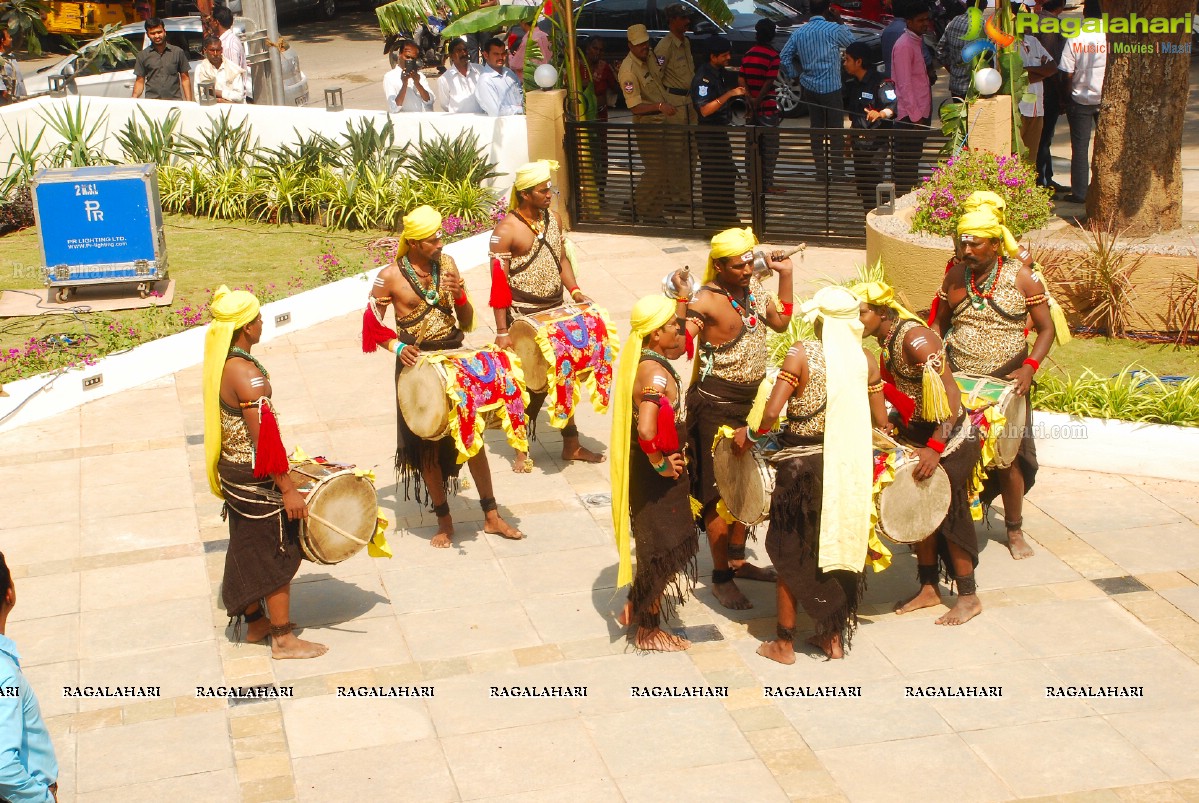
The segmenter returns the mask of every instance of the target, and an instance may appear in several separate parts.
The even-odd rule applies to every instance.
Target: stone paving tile
[[[1085,600],[1011,607],[983,613],[1035,656],[1042,657],[1101,652],[1159,645],[1161,641],[1153,632],[1111,600]]]
[[[1146,492],[1129,484],[1118,487],[1081,489],[1067,489],[1055,487],[1050,491],[1035,495],[1034,500],[1037,507],[1080,535],[1098,532],[1118,532],[1133,529],[1172,524],[1183,519],[1176,511],[1159,504]],[[1036,491],[1043,485],[1039,480]]]
[[[1144,686],[1144,698],[1121,697],[1087,698],[1087,704],[1100,714],[1155,711],[1167,708],[1199,705],[1199,664],[1170,646],[1154,647],[1048,658],[1043,663],[1069,686],[1115,687]]]
[[[282,685],[301,678],[373,667],[408,663],[412,658],[399,625],[393,616],[371,618],[322,627],[307,627],[304,622],[298,622],[304,629],[298,634],[301,638],[328,645],[329,651],[318,659],[273,662],[274,675]]]
[[[395,610],[406,612],[437,610],[474,604],[517,601],[518,597],[512,585],[496,562],[458,560],[454,554],[447,554],[443,563],[417,567],[399,564],[393,569],[386,563],[381,573],[383,584]],[[469,593],[445,595],[444,589],[455,587],[469,589]]]
[[[38,702],[43,715],[46,719],[75,713],[79,708],[77,699],[66,697],[63,693],[63,686],[79,686],[79,662],[74,660],[36,665],[29,665],[22,654],[22,666],[23,672],[38,695]]]
[[[759,801],[785,801],[789,798],[767,768],[755,760],[743,761],[690,768],[648,772],[644,774],[616,779],[625,800],[630,803],[662,801],[667,795],[677,800],[718,802],[728,800],[729,790],[735,790],[739,799]]]
[[[541,790],[510,795],[490,796],[477,799],[489,803],[620,803],[625,800],[615,782],[606,779],[561,785],[545,788]]]
[[[291,755],[297,758],[405,742],[415,742],[434,736],[433,726],[423,701],[406,698],[353,698],[328,695],[304,699],[281,701],[285,730]]]
[[[18,644],[23,668],[75,659],[79,655],[80,631],[80,616],[65,615],[10,623],[5,634]]]
[[[983,614],[970,622],[969,626],[955,627],[938,626],[927,617],[909,620],[910,614],[885,618],[862,630],[862,639],[878,647],[903,674],[931,670],[969,667],[1022,660],[1032,657],[1030,651],[992,619],[992,612],[985,609]]]
[[[481,672],[435,681],[435,696],[425,701],[438,736],[442,737],[510,728],[574,718],[578,713],[581,700],[565,697],[538,698],[534,699],[490,697],[490,688],[531,687],[535,688],[584,685],[575,679],[567,666],[562,664],[545,664],[500,671]],[[597,693],[589,688],[589,694]]]
[[[146,477],[186,477],[190,475],[186,453],[177,448],[170,448],[82,458],[79,462],[82,489],[86,490],[131,482],[135,478]],[[154,490],[154,485],[143,486],[144,491]]]
[[[641,706],[617,713],[583,717],[602,758],[617,779],[665,770],[681,770],[705,766],[715,761],[728,762],[755,758],[754,751],[724,708],[715,699],[675,700],[671,707]],[[630,749],[630,738],[633,733],[648,749]]]
[[[129,686],[159,686],[162,698],[193,697],[197,686],[219,686],[223,681],[221,662],[213,650],[210,640],[196,643],[165,647],[153,650],[80,660],[78,668],[79,685],[120,687]],[[85,698],[79,701],[79,710],[86,711],[123,704],[121,699]]]
[[[1090,717],[1032,724],[963,733],[961,737],[1017,795],[1025,796],[1068,793],[1082,790],[1147,783],[1165,780],[1164,774],[1102,718]]]
[[[80,531],[80,554],[86,556],[192,543],[197,539],[199,524],[194,506],[165,510],[121,515],[82,521]]]
[[[30,619],[78,614],[80,607],[80,574],[72,572],[52,575],[26,578],[20,582],[20,605],[14,607],[8,621],[16,622]]]
[[[212,638],[210,607],[210,600],[201,596],[186,599],[166,600],[151,606],[133,606],[84,611],[79,619],[81,632],[79,652],[80,658],[93,659],[197,642],[210,642]]]
[[[624,605],[624,594],[614,594],[614,589],[606,588],[597,590],[522,599],[521,604],[542,641],[548,644],[578,640],[608,635],[614,639],[623,639],[627,629],[616,624],[615,618]]]
[[[444,611],[404,614],[398,617],[405,640],[415,659],[422,661],[448,658],[466,653],[534,646],[541,643],[519,602],[475,605]]]
[[[537,597],[548,595],[573,593],[581,589],[615,589],[616,567],[612,559],[612,548],[604,546],[555,551],[500,559],[500,565],[521,598]]]
[[[1161,596],[1170,602],[1193,619],[1199,621],[1199,586],[1192,586],[1188,588],[1167,589],[1161,592]]]
[[[95,792],[142,783],[233,768],[233,756],[228,740],[224,713],[215,713],[146,722],[115,728],[107,728],[80,733],[78,739],[78,786],[80,793]]]
[[[850,801],[917,800],[928,796],[930,782],[937,787],[936,795],[963,801],[999,801],[1011,799],[1012,792],[955,733],[876,745],[863,745],[816,752],[818,756]]]
[[[135,605],[152,605],[162,602],[200,596],[208,594],[208,585],[205,575],[203,557],[189,557],[81,571],[81,599],[84,609],[91,611]]]
[[[408,800],[436,803],[460,800],[440,745],[436,739],[428,738],[420,741],[343,751],[301,758],[295,760],[295,784],[297,800],[318,803],[339,800]]]
[[[395,613],[378,575],[361,575],[345,580],[333,578],[296,584],[291,594],[291,618],[310,627],[355,622],[378,616],[391,616]]]
[[[1180,706],[1148,717],[1139,712],[1111,715],[1105,718],[1126,740],[1149,759],[1172,780],[1199,778],[1199,754],[1185,746],[1199,744],[1199,707],[1194,706],[1184,707]]]
[[[3,533],[4,551],[10,568],[57,560],[72,559],[78,556],[80,540],[78,522],[73,521],[17,527],[6,520]]]
[[[577,720],[565,720],[442,738],[442,747],[462,800],[474,800],[493,796],[514,795],[565,786],[577,782],[598,782],[610,776],[583,723]]]
[[[1081,536],[1106,556],[1133,574],[1171,571],[1199,568],[1199,524],[1188,521],[1175,521],[1153,526],[1119,529],[1114,528],[1086,533]]]

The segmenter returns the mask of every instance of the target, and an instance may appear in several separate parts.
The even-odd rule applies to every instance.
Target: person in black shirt
[[[734,191],[737,174],[732,148],[725,127],[729,125],[731,117],[730,102],[735,98],[744,98],[747,94],[746,87],[731,79],[725,68],[731,59],[731,46],[727,38],[712,34],[706,41],[707,63],[698,66],[691,85],[691,100],[697,111],[700,127],[707,126],[709,130],[702,130],[697,134],[701,179],[701,198],[705,226],[714,229],[722,229],[739,224]]]
[[[869,48],[864,42],[853,42],[843,52],[842,63],[851,80],[845,85],[846,105],[853,129],[891,129],[896,111],[897,96],[894,83],[880,74],[869,62]],[[886,140],[878,136],[857,135],[852,138],[855,182],[859,196],[867,213],[874,207],[876,185],[883,179],[883,164],[886,153]]]

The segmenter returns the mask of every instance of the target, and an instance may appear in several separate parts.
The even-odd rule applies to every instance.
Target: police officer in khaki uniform
[[[686,35],[691,23],[688,8],[679,2],[664,8],[669,33],[659,41],[654,51],[667,94],[667,99],[676,109],[677,114],[667,120],[667,124],[694,125],[699,121],[696,112],[690,101],[690,88],[696,69],[690,41]],[[696,161],[696,149],[694,139],[689,136],[686,149],[689,154],[689,169],[670,171],[671,193],[674,202],[689,206],[692,195],[691,183]],[[680,143],[670,140],[667,134],[671,152],[678,153]]]
[[[665,224],[662,209],[669,192],[669,174],[666,151],[662,135],[662,123],[677,114],[675,107],[667,99],[668,95],[662,83],[656,61],[650,58],[649,34],[645,25],[638,24],[629,27],[627,32],[629,51],[618,70],[618,78],[627,106],[632,113],[638,148],[643,170],[634,193],[634,215],[638,222]]]

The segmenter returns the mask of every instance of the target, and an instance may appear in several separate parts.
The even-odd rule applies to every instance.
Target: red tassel
[[[269,401],[263,400],[259,405],[260,422],[257,447],[254,464],[254,475],[258,478],[265,478],[277,474],[288,473],[289,463],[282,441],[278,424]]]
[[[501,260],[497,257],[492,259],[492,279],[489,303],[492,308],[500,309],[510,307],[513,300],[507,275],[504,273]]]
[[[673,407],[668,397],[663,392],[659,397],[658,431],[656,436],[656,440],[660,451],[667,454],[677,452],[679,448],[677,429],[675,425],[675,415]]]
[[[881,378],[884,382],[883,394],[886,400],[900,414],[905,425],[907,425],[915,411],[915,401],[898,389],[894,382],[894,378],[880,356],[879,362]]]
[[[693,360],[695,356],[695,338],[690,330],[686,330],[685,345],[687,360]]]
[[[553,16],[553,7],[552,0],[546,0],[544,7],[544,16],[549,17]]]
[[[398,339],[397,332],[381,324],[375,314],[369,301],[367,307],[364,312],[362,334],[362,349],[364,353],[374,353],[380,345],[385,347],[388,341]]]
[[[939,309],[941,299],[939,294],[934,296],[930,305],[930,310],[928,320],[928,326],[936,331],[935,327],[935,323]],[[946,275],[950,271],[955,263],[955,257],[951,257],[947,262],[945,270]]]

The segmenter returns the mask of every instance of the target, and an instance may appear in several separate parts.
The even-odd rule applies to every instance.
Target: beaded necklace
[[[747,328],[752,331],[758,326],[758,319],[754,311],[755,296],[752,291],[747,291],[747,295],[745,300],[744,305],[736,300],[729,291],[718,285],[714,288],[726,296],[730,302],[733,308],[738,314]]]
[[[414,286],[430,306],[434,305],[440,296],[439,283],[439,262],[433,264],[431,273],[432,285],[430,289],[425,289],[414,267],[406,255],[402,260],[402,268],[406,271]]]
[[[239,357],[249,361],[259,370],[265,379],[269,380],[269,373],[261,363],[253,356],[248,352],[238,347],[232,347],[228,353],[228,357]]]
[[[967,285],[967,296],[972,306],[977,310],[983,310],[986,305],[986,300],[991,298],[997,285],[999,276],[1003,267],[1003,257],[997,259],[995,268],[984,278],[982,289],[978,286],[974,272],[968,270],[969,278]]]
[[[514,209],[513,212],[517,218],[527,225],[539,240],[544,240],[546,235],[546,231],[548,219],[548,210],[545,216],[545,220],[537,222],[531,221],[522,214],[518,209]]]

